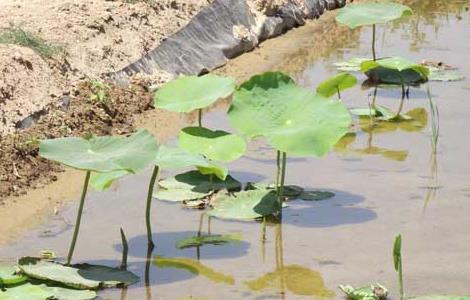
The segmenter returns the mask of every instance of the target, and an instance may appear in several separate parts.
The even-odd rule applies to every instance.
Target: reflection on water
[[[275,225],[275,258],[276,263],[275,270],[267,273],[256,279],[244,282],[251,290],[256,292],[267,291],[276,291],[280,299],[288,299],[289,293],[294,295],[303,296],[313,296],[317,298],[330,298],[336,295],[334,292],[326,288],[324,281],[320,273],[300,265],[285,265],[284,260],[284,251],[282,233],[282,222]]]

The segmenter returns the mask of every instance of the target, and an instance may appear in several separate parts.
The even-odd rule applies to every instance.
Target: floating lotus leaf
[[[39,285],[35,285],[28,283],[25,284],[6,289],[4,291],[0,290],[0,300],[43,300],[47,299],[62,300],[91,300],[97,298],[96,292],[92,291],[84,290],[75,290],[58,287],[53,287],[47,286],[43,284]]]
[[[204,235],[189,237],[179,240],[175,246],[179,249],[183,249],[187,248],[200,247],[206,245],[216,245],[233,244],[237,244],[241,242],[241,236],[236,234],[229,235]]]
[[[281,73],[268,72],[254,77],[240,86],[234,94],[233,101],[228,113],[230,122],[236,129],[249,138],[264,136],[272,147],[278,150],[289,154],[302,156],[306,155],[321,156],[327,153],[348,130],[351,120],[348,110],[341,102],[328,100],[322,96],[316,95],[307,90],[297,86],[289,76]]]
[[[73,266],[79,269],[78,274],[86,279],[93,280],[101,282],[101,287],[108,288],[119,286],[128,286],[136,283],[140,280],[138,276],[129,271],[111,267],[99,265],[83,264]]]
[[[190,171],[185,173],[159,181],[159,189],[153,196],[159,200],[172,201],[177,201],[194,200],[204,198],[216,191],[223,189],[232,190],[239,190],[241,187],[241,183],[232,177],[226,176],[225,181],[213,176],[211,181],[211,176],[203,174],[197,171]]]
[[[295,295],[302,296],[312,296],[320,298],[331,298],[335,296],[335,293],[326,287],[320,273],[298,265],[290,265],[279,268],[273,272],[268,273],[258,279],[246,282],[247,286],[253,291],[272,290],[280,290],[284,288],[288,291]]]
[[[167,83],[158,89],[154,98],[154,105],[156,107],[176,112],[190,112],[196,109],[204,108],[210,105],[219,99],[227,97],[232,93],[235,87],[235,81],[231,78],[221,77],[216,75],[208,74],[203,76],[182,76],[174,80]]]
[[[349,285],[340,285],[339,287],[346,295],[348,299],[353,300],[383,300],[387,298],[388,292],[387,288],[379,284],[374,284],[376,285],[371,285],[360,288],[354,288]]]
[[[203,276],[214,282],[219,283],[223,283],[232,285],[236,282],[233,277],[216,271],[204,265],[198,261],[187,258],[168,258],[157,256],[154,260],[153,264],[160,268],[172,268],[185,270],[193,274]]]
[[[210,159],[228,162],[235,160],[244,154],[246,150],[246,144],[244,140],[238,136],[227,132],[218,130],[216,131],[201,127],[186,127],[179,133],[179,145],[184,149],[194,154],[201,154]]]
[[[362,67],[360,67],[363,62],[371,60],[368,58],[361,58],[353,57],[346,61],[333,63],[333,67],[334,65],[338,71],[349,72],[360,72],[361,68]]]
[[[254,190],[242,191],[231,195],[223,193],[218,194],[213,201],[213,208],[207,212],[208,215],[224,219],[254,219],[275,214],[280,210],[278,199],[276,192],[272,190],[260,189]]]
[[[371,60],[361,63],[361,71],[367,75],[370,80],[376,83],[397,84],[413,84],[428,81],[429,69],[424,66],[413,62],[401,57],[391,57],[389,58],[383,58],[375,61]]]
[[[18,273],[18,268],[13,266],[5,265],[0,265],[0,287],[3,286],[14,285],[22,283],[26,281],[27,277]]]
[[[336,75],[322,82],[316,89],[317,93],[323,96],[328,97],[335,95],[339,92],[345,90],[354,86],[357,84],[357,80],[355,76],[345,72]]]
[[[335,195],[334,193],[326,191],[304,191],[300,194],[299,198],[306,201],[319,201],[328,199],[334,197]]]
[[[404,114],[400,115],[400,118],[397,118],[390,121],[382,122],[376,122],[371,128],[370,124],[370,120],[366,117],[361,117],[359,120],[359,125],[362,131],[367,133],[371,132],[375,134],[379,133],[383,133],[392,132],[400,129],[407,132],[417,132],[423,130],[427,125],[428,121],[428,117],[426,109],[422,108],[416,108],[409,111]]]
[[[60,283],[66,286],[78,289],[96,289],[104,287],[114,287],[118,285],[128,285],[136,282],[140,279],[131,272],[103,266],[83,265],[78,265],[75,267],[66,266],[53,262],[40,260],[33,258],[22,258],[19,262],[19,267],[23,273],[32,278]]]
[[[382,2],[378,3],[370,2],[364,2],[366,3],[350,4],[340,9],[335,19],[340,23],[347,26],[352,29],[362,26],[377,24],[382,24],[405,16],[409,16],[413,14],[412,9],[407,6],[391,2]]]
[[[98,172],[127,171],[133,173],[143,169],[155,158],[155,154],[157,150],[157,144],[153,135],[146,130],[141,130],[129,137],[112,136],[94,137],[87,140],[82,138],[74,137],[61,138],[41,141],[39,153],[44,158],[62,163],[63,164],[77,169]]]
[[[409,298],[406,299],[410,300],[470,300],[470,295],[465,296],[447,295],[428,295],[426,296],[421,296]]]
[[[302,187],[294,185],[285,185],[283,189],[283,196],[289,199],[296,199],[304,190]],[[255,189],[264,190],[262,189],[275,190],[276,188],[277,187],[273,184],[257,183],[251,183],[251,182],[247,184],[246,190],[253,190]]]
[[[430,67],[429,69],[430,71],[429,78],[427,78],[431,81],[442,81],[446,82],[453,81],[460,81],[465,79],[465,77],[457,71],[455,70],[450,70],[434,68]]]

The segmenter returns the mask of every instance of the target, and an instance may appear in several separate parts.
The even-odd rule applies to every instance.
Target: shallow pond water
[[[211,219],[209,228],[207,218],[203,218],[202,231],[220,234],[241,234],[243,242],[232,244],[178,250],[174,244],[182,238],[197,235],[202,212],[184,209],[177,204],[154,201],[152,216],[157,246],[148,262],[143,214],[149,171],[123,179],[106,193],[89,193],[74,261],[119,266],[121,257],[119,226],[123,227],[129,240],[129,269],[141,277],[141,282],[124,290],[107,290],[99,295],[105,299],[335,299],[344,297],[336,287],[340,284],[363,285],[378,281],[389,288],[392,298],[397,298],[397,281],[391,253],[395,235],[402,232],[405,287],[408,296],[438,293],[470,294],[470,236],[468,227],[470,211],[470,164],[467,157],[470,152],[469,100],[470,83],[468,79],[452,83],[430,82],[433,99],[439,108],[441,130],[437,156],[432,157],[429,105],[425,86],[411,89],[404,111],[414,110],[420,121],[411,123],[370,128],[367,123],[357,124],[336,150],[323,159],[291,158],[288,163],[287,182],[309,188],[333,191],[336,197],[318,202],[292,201],[284,210],[282,224],[268,224],[264,243],[262,223],[253,222],[234,222]],[[418,61],[425,59],[443,61],[448,64],[458,66],[463,75],[470,79],[470,22],[469,1],[423,1],[410,1],[416,12],[415,17],[378,29],[378,51],[380,56],[399,55]],[[341,36],[319,55],[312,42],[304,48],[286,49],[281,63],[270,67],[291,72],[302,85],[312,89],[321,81],[336,72],[332,63],[358,56],[369,57],[370,29],[366,28],[346,36]],[[64,257],[72,234],[70,222],[75,218],[76,207],[72,205],[59,213],[53,220],[0,249],[0,257],[12,260],[20,256],[37,254],[42,250],[51,249]],[[231,165],[232,176],[244,182],[272,180],[275,173],[275,152],[260,141],[254,141],[246,156]],[[359,86],[343,93],[343,98],[348,107],[365,106],[374,92]],[[311,24],[279,38],[280,45],[289,45],[307,37],[319,28]],[[223,107],[204,116],[205,127],[229,129]],[[377,103],[395,109],[399,106],[400,91],[378,89]],[[162,258],[180,258],[166,261]]]

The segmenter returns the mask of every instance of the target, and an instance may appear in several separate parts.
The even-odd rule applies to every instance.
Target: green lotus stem
[[[335,88],[337,89],[337,93],[339,100],[341,100],[341,96],[340,92],[339,87]]]
[[[276,190],[278,194],[279,192],[280,175],[281,171],[281,153],[278,149],[277,154],[277,160],[276,158],[277,163],[277,167],[276,184]]]
[[[286,171],[286,166],[287,156],[286,152],[283,152],[282,155],[282,169],[279,191],[278,193],[280,208],[282,212],[282,205],[283,199],[284,187]]]
[[[403,275],[402,264],[401,257],[400,255],[399,264],[398,274],[399,280],[399,284],[400,298],[401,300],[405,300],[404,289],[403,279]]]
[[[376,26],[377,25],[373,24],[372,29],[373,33],[372,34],[372,48],[373,60],[376,61],[376,51],[375,47],[376,41]]]
[[[405,91],[405,87],[403,83],[402,84],[402,95],[399,107],[395,117],[399,117],[403,109],[406,92]]]
[[[377,97],[378,90],[377,85],[374,89],[373,97],[371,106],[375,109],[375,105]]]
[[[198,112],[198,126],[201,127],[202,127],[202,116],[203,112],[202,109],[199,109]]]
[[[70,246],[68,254],[67,259],[66,265],[70,265],[73,255],[76,243],[78,236],[83,210],[86,196],[89,182],[91,174],[91,171],[87,171],[82,192],[79,206],[76,220],[75,225],[73,237]]]
[[[123,248],[122,258],[121,263],[120,269],[123,270],[127,270],[127,266],[128,250],[128,244],[127,239],[124,232],[123,228],[121,226],[120,231]]]
[[[204,214],[202,213],[199,220],[199,224],[198,231],[197,235],[200,236],[201,236],[202,229],[203,225],[203,220]]]
[[[148,244],[149,248],[154,248],[154,244],[152,236],[151,219],[150,221],[151,207],[153,194],[156,181],[158,177],[159,171],[159,166],[156,165],[153,170],[152,176],[150,181],[149,184],[148,192],[146,204],[146,224],[147,234]]]

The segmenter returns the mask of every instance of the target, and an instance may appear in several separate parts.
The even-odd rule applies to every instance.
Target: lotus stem
[[[401,257],[400,255],[399,264],[398,276],[399,278],[399,284],[400,298],[401,300],[405,300],[404,287],[403,281],[403,277],[402,262]]]
[[[211,235],[211,216],[207,216],[208,228],[208,235]]]
[[[373,24],[372,29],[372,48],[373,60],[376,61],[376,26],[377,25]]]
[[[127,266],[128,250],[128,244],[126,236],[122,227],[121,226],[120,231],[123,248],[121,264],[120,269],[123,270],[127,270]]]
[[[405,97],[406,93],[404,84],[402,82],[402,94],[400,104],[397,112],[395,118],[399,117],[403,109]]]
[[[279,190],[278,195],[279,199],[280,209],[282,212],[282,205],[283,199],[284,187],[286,171],[286,166],[287,156],[286,152],[283,152],[282,155],[282,170]]]
[[[340,92],[339,87],[335,88],[337,89],[337,93],[339,100],[341,100],[341,96]]]
[[[276,183],[276,190],[278,194],[279,192],[280,177],[281,169],[281,153],[278,149],[277,154],[277,159],[276,157],[277,166],[276,164],[277,168]]]
[[[91,174],[91,171],[87,171],[82,192],[79,206],[76,220],[75,225],[73,237],[70,246],[68,254],[67,259],[66,265],[70,265],[72,260],[73,255],[80,227],[83,210],[86,196],[89,182]]]
[[[157,180],[159,172],[159,166],[155,166],[153,170],[152,176],[149,185],[147,198],[146,205],[146,225],[147,231],[148,247],[152,249],[154,248],[154,244],[152,236],[151,220],[150,219],[152,199],[156,180]]]
[[[202,109],[199,109],[198,112],[198,126],[201,127],[202,127],[202,117],[203,113]]]
[[[150,244],[147,249],[146,263],[145,267],[144,276],[144,280],[146,291],[147,300],[152,300],[152,292],[150,282],[150,272],[151,256],[153,251],[153,247],[150,247]]]
[[[262,228],[262,236],[261,240],[264,244],[265,243],[267,239],[266,238],[266,217],[263,217]]]

